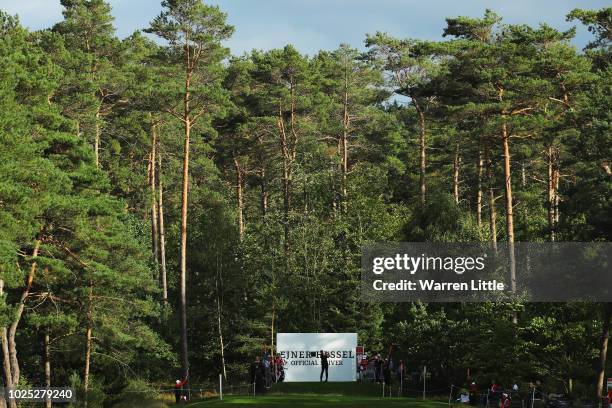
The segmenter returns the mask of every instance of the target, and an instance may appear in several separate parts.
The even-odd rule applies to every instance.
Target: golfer
[[[328,369],[329,365],[328,361],[329,353],[325,352],[322,350],[320,351],[321,367],[320,382],[324,381],[323,380],[323,373],[325,373],[325,382],[328,382]]]
[[[184,380],[177,379],[174,386],[175,401],[177,405],[181,402],[187,400],[184,390],[185,392],[184,387],[188,382],[188,377],[189,375],[187,370],[187,374]]]

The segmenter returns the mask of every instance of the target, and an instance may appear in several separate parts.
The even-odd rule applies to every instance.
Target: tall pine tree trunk
[[[12,379],[12,375],[10,363],[10,356],[8,344],[8,335],[6,327],[2,326],[0,329],[0,336],[2,351],[3,371],[4,387],[9,388],[13,387]],[[0,297],[4,295],[4,280],[0,279]],[[0,398],[0,408],[6,407],[6,401],[3,394]],[[13,399],[12,402],[9,402],[11,408],[15,408],[17,407],[16,403]]]
[[[421,204],[424,205],[426,201],[426,124],[425,115],[416,97],[413,97],[412,99],[418,115],[419,121],[420,138],[419,142],[420,148],[419,154],[420,162],[420,190]]]
[[[268,205],[268,198],[269,194],[267,188],[267,183],[266,172],[265,167],[262,166],[260,173],[261,187],[260,196],[262,216],[264,217],[267,215]]]
[[[156,264],[158,263],[159,244],[158,241],[158,222],[157,207],[156,184],[156,172],[157,168],[156,164],[157,160],[156,154],[157,146],[157,134],[156,125],[152,125],[152,132],[151,149],[150,160],[151,161],[150,168],[149,187],[150,195],[151,219],[151,227],[152,249],[153,258]]]
[[[267,214],[268,206],[268,195],[266,165],[265,155],[263,150],[264,148],[264,140],[262,136],[257,138],[257,142],[259,150],[258,158],[260,163],[260,167],[258,173],[259,178],[260,182],[260,203],[262,215],[264,218]]]
[[[494,188],[493,165],[489,149],[486,152],[487,173],[488,191],[489,213],[490,239],[493,249],[497,252],[497,224],[496,226],[497,218],[496,206],[495,201],[496,201]]]
[[[84,375],[83,385],[84,391],[84,406],[87,407],[88,403],[88,394],[90,382],[90,375],[91,359],[93,340],[93,303],[94,299],[93,292],[94,288],[93,279],[90,271],[90,281],[88,287],[88,296],[87,317],[86,340],[85,360]]]
[[[288,255],[290,246],[289,241],[290,234],[289,219],[291,204],[291,192],[292,162],[292,149],[284,122],[282,105],[280,103],[279,106],[277,124],[279,131],[280,144],[282,157],[282,173],[283,195],[283,220],[284,242],[284,249],[285,255]]]
[[[453,195],[455,204],[459,204],[460,195],[459,191],[460,173],[460,167],[461,163],[460,150],[459,142],[457,142],[456,147],[453,164]]]
[[[242,242],[244,238],[245,229],[244,218],[244,210],[243,187],[243,172],[239,162],[236,156],[234,156],[234,163],[236,175],[236,190],[237,202],[238,216],[239,238],[240,242]]]
[[[477,223],[479,230],[482,228],[482,211],[483,193],[482,189],[483,167],[483,163],[482,142],[480,142],[478,149],[477,174],[477,188],[476,207]]]
[[[515,238],[514,231],[513,204],[512,182],[511,173],[511,159],[509,147],[509,137],[506,119],[503,117],[502,128],[502,142],[504,163],[505,197],[506,223],[507,242],[514,243]]]
[[[340,195],[337,190],[336,184],[336,177],[337,179],[336,170],[336,166],[332,164],[332,167],[330,171],[331,178],[332,204],[332,215],[334,219],[336,218],[338,209],[338,196]],[[338,146],[338,150],[340,150],[340,146]]]
[[[100,132],[101,134],[99,119],[100,121],[100,111],[101,107],[99,107],[95,115],[95,126],[94,145],[95,163],[96,167],[100,167],[99,153],[100,137]]]
[[[506,224],[506,231],[508,246],[510,273],[511,289],[513,293],[516,291],[516,268],[514,224],[513,211],[513,196],[512,189],[511,166],[511,159],[509,147],[509,135],[506,116],[502,113],[502,142],[504,162],[505,196]],[[512,318],[513,323],[518,323],[518,317],[516,312],[514,312]]]
[[[342,212],[346,214],[348,205],[348,190],[347,186],[348,166],[348,135],[350,123],[348,85],[348,79],[345,73],[345,86],[343,102],[343,128],[341,140],[342,156],[341,168],[342,174]]]
[[[527,203],[523,203],[522,208],[523,209],[522,213],[524,229],[524,241],[529,241],[529,233],[528,216],[528,212]],[[523,161],[521,164],[521,185],[524,194],[526,191],[527,186],[526,171],[525,164]]]
[[[215,279],[216,298],[217,308],[217,320],[219,341],[220,349],[221,361],[223,376],[224,380],[227,380],[227,376],[226,369],[224,349],[225,348],[223,336],[222,325],[222,316],[221,295],[219,285],[220,276],[219,267],[217,263],[217,275]]]
[[[19,304],[16,310],[8,332],[8,342],[10,361],[10,365],[12,373],[12,382],[13,386],[17,386],[19,384],[20,376],[20,371],[17,354],[16,339],[16,335],[17,329],[24,311],[26,302],[31,290],[37,266],[36,259],[38,257],[41,241],[37,239],[33,250],[32,257],[34,259],[30,267],[30,270],[26,279],[26,285],[22,293]]]
[[[275,305],[274,300],[272,306],[271,326],[271,349],[270,351],[273,356],[275,352],[275,343],[274,339],[275,325]]]
[[[159,235],[160,257],[161,278],[162,288],[162,299],[165,305],[168,300],[167,271],[166,266],[165,237],[164,213],[163,208],[163,194],[162,171],[162,158],[161,151],[158,151],[157,158],[158,156],[158,170],[157,175],[158,179],[158,199]]]
[[[547,149],[547,159],[548,175],[547,182],[548,198],[547,209],[549,233],[549,238],[552,243],[556,240],[556,209],[557,195],[556,191],[557,185],[558,173],[555,162],[555,152],[552,142]]]
[[[600,345],[599,356],[598,369],[596,387],[597,397],[599,401],[599,406],[601,407],[602,398],[603,394],[605,377],[605,373],[607,358],[607,353],[610,334],[610,323],[612,312],[612,303],[605,303],[603,306],[603,310],[602,333]]]
[[[50,340],[49,329],[46,329],[44,337],[44,360],[45,382],[45,386],[50,389],[51,386],[51,361],[50,344]],[[46,408],[51,408],[52,404],[51,399],[47,398],[45,401]]]
[[[289,216],[291,204],[291,184],[290,177],[291,177],[289,165],[285,160],[283,166],[283,220],[284,242],[284,251],[286,256],[289,252],[290,245],[289,242],[290,233],[289,222]]]
[[[189,366],[188,351],[187,326],[187,299],[186,290],[187,268],[187,225],[188,203],[189,179],[189,164],[191,121],[190,112],[190,91],[191,71],[188,70],[186,77],[185,85],[184,106],[183,117],[185,137],[184,143],[183,162],[182,198],[181,207],[181,228],[180,233],[181,237],[180,258],[180,308],[182,359],[183,378],[187,378]],[[189,59],[187,65],[189,67]]]

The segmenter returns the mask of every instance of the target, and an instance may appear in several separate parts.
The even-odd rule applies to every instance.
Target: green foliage
[[[199,0],[165,0],[162,12],[144,32],[157,35],[158,43],[137,32],[122,40],[116,38],[109,4],[101,0],[63,0],[64,20],[51,29],[32,33],[21,27],[17,19],[0,12],[0,329],[16,321],[27,274],[37,264],[16,339],[24,382],[43,385],[44,338],[50,341],[52,385],[71,384],[85,397],[86,330],[92,330],[90,378],[86,395],[91,405],[132,404],[135,390],[155,399],[153,387],[173,381],[178,374],[179,326],[178,301],[181,183],[186,119],[192,126],[191,145],[187,281],[191,383],[204,383],[224,372],[231,382],[246,381],[247,361],[273,345],[275,332],[356,332],[367,351],[381,351],[396,343],[410,372],[427,365],[435,384],[463,384],[468,367],[479,383],[543,380],[548,390],[564,391],[572,378],[576,397],[591,394],[602,324],[599,304],[367,304],[359,301],[361,247],[380,241],[482,242],[507,239],[505,216],[502,124],[508,126],[516,240],[610,241],[611,224],[610,9],[572,11],[567,17],[587,25],[595,37],[582,54],[569,43],[575,31],[560,32],[549,26],[503,25],[499,16],[487,10],[482,18],[448,17],[443,42],[393,38],[385,32],[367,36],[365,54],[345,45],[307,57],[292,46],[231,57],[223,44],[234,33],[222,11]],[[168,302],[161,301],[161,275],[159,198],[163,196]],[[427,180],[427,198],[421,202],[420,174]],[[422,169],[420,142],[425,141],[426,164]]]

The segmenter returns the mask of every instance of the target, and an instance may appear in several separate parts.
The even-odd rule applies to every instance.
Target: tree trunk
[[[259,158],[261,166],[259,171],[260,185],[260,200],[262,215],[264,217],[267,215],[268,205],[267,177],[265,163],[265,156],[263,152],[264,144],[263,137],[258,137],[258,144],[260,149],[260,156]]]
[[[243,189],[243,172],[240,166],[238,159],[234,155],[234,161],[236,176],[236,189],[238,213],[239,241],[242,242],[244,238],[245,229],[244,220],[244,212]]]
[[[459,192],[460,170],[460,165],[461,163],[459,142],[457,142],[454,158],[453,169],[453,195],[455,204],[459,205],[459,200],[460,196]]]
[[[504,162],[505,195],[506,223],[507,241],[513,243],[514,241],[514,230],[513,207],[512,180],[511,182],[511,160],[509,146],[509,137],[505,116],[502,123],[502,142]]]
[[[331,171],[330,169],[331,179],[332,202],[332,215],[335,219],[337,215],[338,207],[338,198],[340,194],[338,193],[336,185],[336,171],[335,166],[332,166]],[[340,149],[340,146],[337,147]]]
[[[153,155],[149,151],[147,162],[147,179],[145,189],[150,189],[151,181],[151,175],[153,163],[151,159]],[[148,207],[145,202],[145,204],[143,207],[143,221],[146,221],[150,215],[150,212]]]
[[[350,121],[348,95],[348,79],[345,73],[345,88],[343,102],[343,128],[341,140],[342,156],[341,170],[342,176],[342,212],[347,213],[348,199],[347,177],[348,175],[348,136]]]
[[[305,217],[308,213],[308,192],[307,188],[308,184],[308,175],[304,173],[303,188],[303,214]]]
[[[4,387],[9,388],[13,387],[12,381],[12,377],[9,352],[7,330],[4,326],[0,328],[0,336],[2,351],[3,371],[4,383]],[[4,280],[0,279],[0,297],[2,297],[4,293]],[[3,394],[0,399],[0,408],[6,407],[6,402],[5,397]],[[13,401],[9,403],[11,408],[16,408],[16,403]]]
[[[286,256],[289,251],[289,216],[291,205],[291,172],[292,158],[291,149],[284,123],[282,106],[279,103],[279,107],[277,123],[279,129],[279,133],[282,157],[283,159],[283,173],[282,177],[283,189],[283,219],[284,241],[284,251]]]
[[[598,368],[596,388],[597,396],[599,403],[600,408],[601,406],[604,387],[606,363],[607,361],[607,355],[608,343],[610,335],[610,323],[612,312],[612,303],[604,303],[603,308],[602,335],[601,337]]]
[[[525,235],[523,240],[529,242],[529,233],[528,216],[528,212],[527,203],[522,203],[523,213],[523,217],[524,233]],[[523,161],[521,164],[521,185],[524,194],[526,191],[527,185],[525,164]]]
[[[558,173],[555,163],[555,154],[553,145],[551,144],[547,150],[548,177],[547,181],[548,189],[548,214],[549,237],[551,242],[555,242],[556,238],[556,192]]]
[[[488,190],[489,212],[490,238],[493,249],[497,252],[497,234],[496,221],[497,217],[495,199],[494,183],[493,170],[493,164],[490,155],[490,153],[487,149],[486,153],[487,173]]]
[[[161,152],[158,152],[158,193],[159,197],[158,201],[159,231],[160,258],[161,266],[162,299],[165,305],[168,300],[167,273],[166,268],[165,238],[164,214],[163,207],[163,195],[162,172],[162,157]]]
[[[559,207],[560,197],[559,192],[560,174],[558,157],[556,157],[556,163],[554,176],[555,182],[555,189],[554,210],[554,214],[555,228],[556,230],[559,223],[560,214]]]
[[[274,330],[275,332],[275,303],[273,303],[272,306],[271,326],[271,349],[270,351],[273,356],[275,352],[275,351]]]
[[[420,135],[420,188],[421,204],[424,205],[426,201],[426,126],[425,115],[415,96],[412,99],[418,114],[419,119]]]
[[[283,165],[283,220],[284,242],[284,251],[286,256],[289,252],[289,237],[290,233],[289,224],[289,216],[291,203],[291,199],[290,195],[291,193],[290,172],[289,165],[285,162]]]
[[[479,230],[482,228],[482,209],[483,193],[482,188],[483,166],[483,160],[482,147],[480,142],[479,145],[478,151],[477,174],[477,188],[476,207],[477,223]]]
[[[99,151],[100,139],[101,135],[100,122],[100,111],[101,107],[99,107],[95,115],[95,128],[94,143],[95,163],[96,167],[100,167]]]
[[[187,224],[188,202],[189,175],[190,134],[192,125],[190,117],[190,74],[188,73],[185,85],[184,106],[184,127],[185,135],[184,146],[182,192],[181,217],[181,238],[180,261],[180,307],[182,358],[183,379],[187,377],[189,365],[188,356],[187,321],[187,297],[186,292],[187,264]]]
[[[266,172],[264,167],[262,165],[262,169],[260,171],[261,189],[260,196],[262,216],[264,217],[267,215],[268,205],[268,194],[267,187]]]
[[[34,260],[31,265],[29,273],[26,281],[26,285],[22,293],[19,304],[14,316],[8,332],[8,343],[10,358],[10,365],[12,373],[12,382],[13,386],[17,386],[19,384],[20,376],[20,371],[17,354],[16,340],[15,342],[17,329],[24,311],[26,302],[31,290],[37,266],[36,259],[38,255],[41,243],[40,239],[37,239],[33,251],[32,257]]]
[[[227,380],[226,366],[225,362],[224,349],[224,343],[222,329],[222,315],[221,298],[219,284],[219,271],[217,271],[217,276],[215,280],[216,297],[217,297],[216,301],[217,305],[217,316],[218,330],[220,349],[221,360],[223,376],[224,379]]]
[[[93,283],[91,275],[90,277],[88,299],[87,321],[86,338],[85,366],[84,371],[84,378],[83,382],[84,394],[84,406],[87,407],[88,401],[88,394],[90,379],[90,369],[91,363],[92,343],[93,321]]]
[[[13,388],[12,377],[10,362],[10,355],[9,351],[7,335],[7,330],[5,326],[0,329],[0,334],[2,342],[3,361],[4,383],[5,388]],[[17,406],[15,400],[9,400],[9,406],[12,408],[16,408]],[[5,401],[4,396],[2,396],[2,401]]]
[[[509,255],[511,287],[513,294],[516,290],[516,262],[514,242],[515,242],[514,230],[513,207],[512,181],[511,176],[511,160],[509,146],[509,136],[505,114],[502,114],[502,141],[504,161],[505,196],[506,218],[506,229]],[[512,318],[513,323],[517,324],[518,320],[517,312],[514,312]]]
[[[45,386],[50,389],[51,386],[51,365],[50,340],[49,331],[47,328],[44,337],[44,359],[45,381]],[[51,408],[52,404],[51,399],[47,398],[45,401],[46,408]]]
[[[150,192],[151,220],[152,253],[156,264],[158,263],[159,244],[158,241],[158,224],[157,207],[156,184],[156,165],[157,159],[156,155],[157,145],[157,135],[156,126],[153,124],[152,129],[151,154],[150,159],[151,159],[149,184]]]

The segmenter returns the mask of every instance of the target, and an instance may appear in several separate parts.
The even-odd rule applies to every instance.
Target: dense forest
[[[382,32],[367,34],[362,51],[342,44],[335,50],[305,56],[292,46],[233,57],[223,43],[234,33],[221,10],[197,0],[163,0],[161,14],[145,28],[122,40],[116,36],[110,7],[104,0],[62,0],[64,19],[47,30],[29,31],[13,16],[0,12],[0,324],[4,385],[74,386],[91,406],[112,405],[127,391],[159,387],[190,372],[191,383],[202,383],[223,374],[229,383],[242,381],[253,356],[274,345],[276,332],[356,332],[367,350],[384,350],[397,343],[411,372],[427,366],[434,384],[463,384],[468,369],[481,383],[541,381],[548,389],[593,399],[602,394],[610,322],[611,305],[590,303],[363,303],[359,293],[362,245],[381,241],[505,242],[610,241],[612,230],[611,189],[612,185],[611,76],[612,9],[570,11],[566,19],[586,26],[593,36],[583,51],[571,44],[576,29],[562,32],[550,26],[507,25],[490,9],[481,18],[449,17],[439,41],[394,38]],[[13,405],[0,399],[0,407]]]

